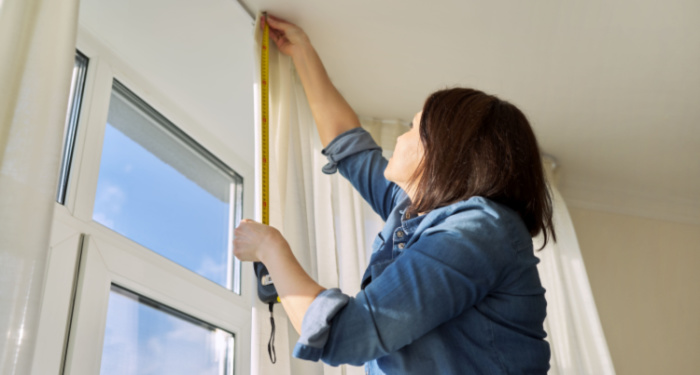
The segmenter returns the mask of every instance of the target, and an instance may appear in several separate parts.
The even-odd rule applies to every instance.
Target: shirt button
[[[398,246],[399,249],[404,249],[405,245],[404,243],[399,243]]]
[[[400,238],[404,236],[404,232],[403,231],[399,231],[395,234],[398,235],[396,236]]]
[[[405,216],[406,219],[409,219],[410,218],[410,214],[408,213],[406,213]]]

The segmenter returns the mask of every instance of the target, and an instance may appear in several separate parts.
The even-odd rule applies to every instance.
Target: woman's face
[[[407,189],[407,184],[409,179],[417,168],[423,156],[424,150],[420,140],[419,129],[422,112],[418,112],[414,117],[411,125],[411,129],[397,138],[397,142],[392,156],[389,161],[384,173],[385,178],[397,184],[408,193],[411,194]]]

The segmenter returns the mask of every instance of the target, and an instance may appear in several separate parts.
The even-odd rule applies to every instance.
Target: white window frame
[[[234,374],[250,374],[251,313],[255,290],[252,267],[241,267],[240,295],[224,288],[93,221],[92,215],[113,80],[118,80],[197,142],[243,177],[243,191],[254,192],[254,170],[215,136],[207,131],[109,49],[86,30],[79,26],[77,47],[89,60],[71,172],[72,183],[68,185],[65,204],[56,203],[40,320],[32,374],[52,374],[99,375],[110,287],[113,283],[234,334]],[[254,217],[253,193],[243,194],[243,217]]]
[[[57,202],[63,204],[65,200],[67,186],[70,182],[70,170],[77,129],[77,125],[81,111],[81,106],[86,77],[85,76],[88,67],[89,59],[79,51],[77,51],[76,60],[85,61],[79,67],[72,81],[66,118],[66,127],[64,135],[63,148],[59,178],[59,184],[57,192]]]

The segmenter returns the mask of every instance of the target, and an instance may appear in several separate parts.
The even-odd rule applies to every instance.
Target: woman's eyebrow
[[[412,128],[413,128],[413,122],[410,122],[409,127]]]

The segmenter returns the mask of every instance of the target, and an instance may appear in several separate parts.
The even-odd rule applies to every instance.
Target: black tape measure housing
[[[273,283],[271,281],[269,273],[263,263],[259,262],[254,262],[254,268],[257,280],[258,292],[258,296],[260,300],[264,303],[278,303],[278,295]]]

